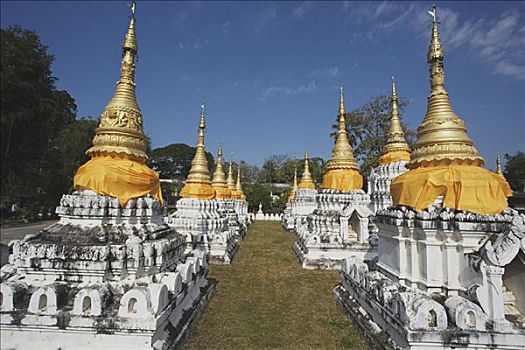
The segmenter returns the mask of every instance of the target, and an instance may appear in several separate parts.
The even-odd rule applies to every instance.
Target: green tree
[[[351,142],[355,158],[361,165],[361,171],[363,175],[368,176],[372,167],[377,167],[379,158],[386,144],[389,126],[390,124],[391,96],[380,95],[372,98],[362,106],[358,108],[346,113],[346,124],[350,142]],[[403,128],[405,132],[405,137],[409,145],[413,144],[415,140],[415,132],[409,129],[406,123],[401,122]],[[404,111],[409,104],[408,100],[404,98],[400,98],[398,104],[399,115],[402,116]],[[338,128],[337,117],[336,123],[332,125],[332,132],[331,136],[335,139]]]
[[[270,194],[270,190],[265,186],[261,184],[255,183],[257,184],[247,184],[243,186],[243,190],[247,198],[248,204],[248,210],[251,212],[258,212],[258,208],[260,202],[263,206],[263,210],[266,214],[272,210],[272,206]]]
[[[196,148],[185,144],[176,143],[155,149],[150,153],[148,163],[151,168],[159,173],[161,179],[176,179],[184,181],[188,176],[191,166],[191,162],[195,154]],[[215,169],[215,163],[213,155],[210,152],[206,152],[206,156],[208,163],[208,167],[211,175]]]
[[[513,155],[505,154],[506,163],[504,169],[504,175],[511,187],[515,191],[521,191],[525,192],[525,153],[520,151]]]
[[[75,122],[76,112],[75,102],[68,92],[57,90],[55,86],[56,78],[52,76],[51,65],[54,60],[54,56],[47,52],[47,46],[43,45],[35,32],[23,29],[19,25],[0,30],[1,61],[0,66],[0,86],[1,174],[1,206],[4,208],[14,202],[26,201],[26,208],[32,207],[37,208],[57,205],[57,179],[60,175],[61,165],[57,150],[57,139],[64,128]]]
[[[260,174],[260,182],[265,183],[282,183],[287,181],[282,171],[285,164],[291,161],[290,157],[287,155],[279,154],[277,155],[273,155],[267,158],[263,164]]]
[[[91,147],[96,128],[97,128],[100,120],[89,118],[82,118],[77,120],[61,131],[57,140],[57,149],[60,160],[61,166],[60,170],[61,174],[60,178],[63,180],[64,184],[61,188],[68,188],[72,191],[73,177],[80,166],[89,160],[89,158],[85,153],[87,149]]]

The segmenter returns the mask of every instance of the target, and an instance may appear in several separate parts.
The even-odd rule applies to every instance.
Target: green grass
[[[337,271],[315,271],[302,269],[292,250],[294,235],[284,233],[278,222],[256,222],[251,226],[231,266],[211,265],[208,277],[217,281],[216,291],[195,330],[186,343],[184,349],[368,349],[367,345],[347,319],[342,310],[338,308],[331,293],[332,289],[340,280]]]

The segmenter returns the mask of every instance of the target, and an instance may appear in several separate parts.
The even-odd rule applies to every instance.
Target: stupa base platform
[[[514,350],[525,349],[525,331],[512,333],[506,332],[470,330],[455,328],[432,330],[428,325],[426,316],[411,319],[407,318],[403,322],[384,305],[372,298],[367,293],[364,288],[358,288],[354,282],[352,287],[348,287],[350,277],[341,272],[343,282],[334,288],[333,293],[336,301],[347,315],[350,321],[368,341],[374,349],[387,350],[398,350],[402,349],[419,350],[456,350],[461,349],[486,350],[491,349]],[[404,322],[421,322],[414,329]],[[436,301],[429,298],[425,301],[430,308]],[[413,293],[414,304],[417,304],[417,293],[408,291],[404,293]],[[425,305],[424,298],[420,298],[419,303]]]
[[[310,246],[306,245],[299,239],[294,242],[293,249],[304,269],[316,269],[339,270],[341,269],[343,260],[350,257],[355,257],[361,260],[361,261],[370,262],[377,256],[377,250],[371,250],[369,245],[356,242],[342,245],[340,244],[319,244],[315,246]]]
[[[215,285],[206,279],[208,268],[208,254],[197,250],[185,251],[186,243],[184,237],[164,224],[161,216],[162,210],[158,201],[148,197],[131,200],[123,209],[114,198],[97,195],[88,190],[63,196],[57,211],[62,220],[39,232],[11,242],[13,251],[9,258],[9,263],[0,269],[0,349],[96,349],[171,349],[176,344],[182,343],[210,297]]]
[[[28,349],[37,347],[42,350],[71,349],[84,349],[88,350],[109,349],[119,350],[138,349],[142,350],[179,349],[193,330],[201,316],[215,289],[215,284],[201,277],[178,305],[174,305],[169,315],[161,315],[162,323],[153,329],[119,329],[116,322],[112,329],[109,322],[102,326],[102,320],[96,321],[81,316],[69,318],[69,326],[64,328],[64,322],[68,320],[67,315],[48,318],[55,324],[51,325],[31,325],[3,324],[0,328],[0,349]],[[139,324],[141,319],[128,320],[127,324]]]

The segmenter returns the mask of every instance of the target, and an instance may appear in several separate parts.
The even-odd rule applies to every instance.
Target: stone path
[[[284,232],[278,222],[264,222],[258,221],[251,226],[232,265],[228,266],[211,265],[208,277],[217,281],[217,288],[194,333],[187,341],[185,349],[367,349],[366,344],[336,304],[332,294],[332,288],[340,281],[336,271],[315,271],[302,269],[292,251],[292,246],[295,236]]]
[[[26,235],[32,233],[36,233],[46,227],[51,225],[58,220],[46,220],[33,223],[24,224],[8,225],[1,226],[0,231],[0,243],[5,244],[14,239],[22,239]]]

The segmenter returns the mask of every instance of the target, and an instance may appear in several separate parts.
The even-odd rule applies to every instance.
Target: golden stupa
[[[223,168],[223,162],[222,157],[223,153],[221,144],[219,144],[218,151],[218,156],[217,165],[214,174],[213,173],[212,186],[216,192],[215,198],[220,199],[224,199],[231,198],[231,192],[228,187],[226,177]]]
[[[236,194],[238,198],[238,199],[245,200],[246,200],[246,197],[243,191],[241,183],[241,168],[239,164],[238,168],[236,186]]]
[[[496,173],[506,180],[504,175],[502,169],[501,159],[499,153],[497,154],[496,163]]]
[[[195,155],[191,163],[191,167],[185,184],[180,193],[180,196],[184,198],[211,199],[215,198],[215,191],[211,184],[204,142],[205,119],[204,102],[201,106],[201,112],[199,125],[198,142],[196,149]]]
[[[295,167],[294,172],[293,186],[290,194],[288,197],[287,201],[289,202],[295,198],[296,192],[298,188],[297,177],[297,170]]]
[[[305,151],[304,160],[304,169],[303,174],[300,181],[298,185],[298,188],[303,189],[315,189],[315,184],[312,177],[310,173],[309,166],[308,154],[308,150],[306,147]]]
[[[439,35],[435,5],[430,13],[433,18],[432,33],[427,58],[430,68],[430,78],[431,92],[428,98],[427,113],[417,131],[417,139],[410,161],[407,165],[411,170],[395,178],[391,185],[391,194],[396,205],[407,205],[419,211],[429,206],[439,196],[443,196],[443,207],[468,211],[480,214],[497,214],[507,207],[507,197],[512,195],[509,185],[501,176],[482,167],[484,159],[480,157],[466,131],[465,124],[454,112],[450,104],[444,84],[445,77],[443,63],[444,55]]]
[[[326,189],[334,189],[342,191],[348,191],[362,188],[363,180],[353,154],[353,151],[349,141],[346,129],[345,111],[343,87],[341,85],[340,92],[340,99],[338,117],[338,124],[339,126],[334,146],[332,150],[332,154],[331,159],[327,162],[327,166],[324,174],[322,187]]]
[[[392,85],[391,108],[390,124],[387,142],[383,152],[379,159],[379,164],[382,165],[404,160],[405,161],[410,161],[410,149],[405,139],[403,130],[400,121],[398,109],[398,100],[394,78],[392,76]]]
[[[234,161],[230,160],[227,181],[227,186],[230,191],[230,195],[232,199],[239,199],[239,194],[238,194],[236,189],[236,185],[233,173],[233,162]]]
[[[146,160],[147,139],[143,131],[143,119],[135,94],[135,65],[138,48],[135,30],[135,1],[131,5],[131,17],[122,47],[123,52],[121,61],[120,76],[115,93],[102,114],[99,126],[96,131],[93,141],[93,146],[85,152],[91,159],[79,168],[74,178],[74,186],[75,190],[90,189],[98,193],[118,198],[121,206],[125,206],[129,199],[149,195],[162,201],[162,196],[158,174],[151,169],[145,164]]]

